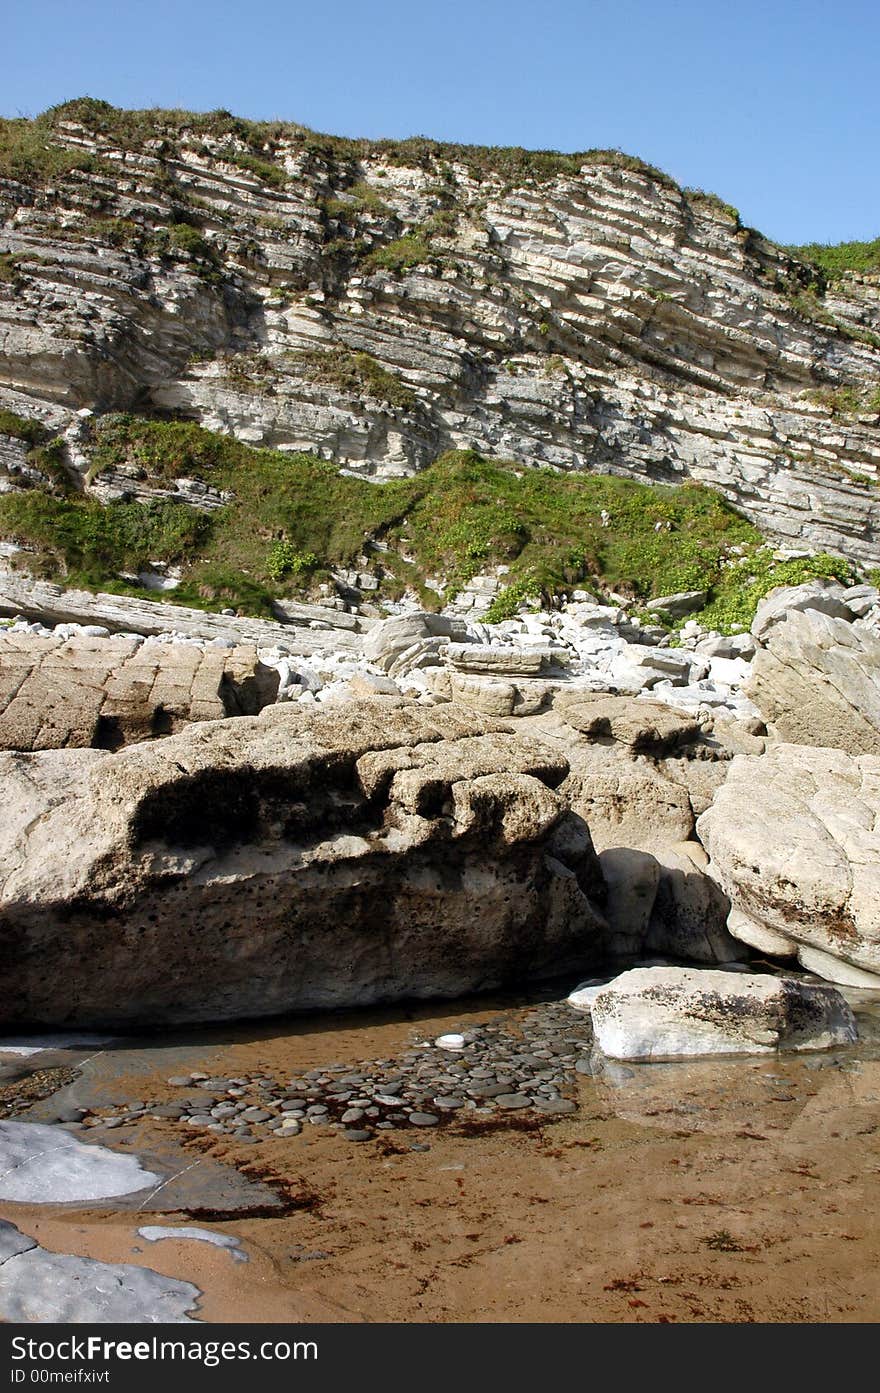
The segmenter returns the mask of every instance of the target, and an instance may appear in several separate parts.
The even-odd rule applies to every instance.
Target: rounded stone
[[[434,1114],[423,1112],[412,1112],[409,1116],[409,1121],[411,1125],[421,1127],[434,1126],[439,1122],[439,1118]]]

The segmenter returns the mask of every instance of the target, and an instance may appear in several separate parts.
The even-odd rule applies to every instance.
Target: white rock
[[[595,996],[591,1013],[597,1044],[608,1057],[626,1060],[656,1060],[708,1055],[764,1054],[782,1050],[816,1050],[853,1042],[859,1037],[853,1014],[841,995],[833,987],[807,984],[792,978],[670,967],[635,969],[619,976]]]
[[[5,1120],[0,1122],[0,1199],[26,1203],[59,1203],[90,1201],[134,1193],[159,1183],[159,1176],[143,1168],[137,1157],[119,1154],[99,1145],[86,1145],[59,1127]]]
[[[863,970],[818,949],[804,945],[797,945],[797,957],[802,967],[827,981],[844,986],[880,990],[880,975]]]
[[[440,1036],[435,1039],[434,1044],[439,1047],[447,1050],[456,1051],[464,1049],[465,1045],[464,1035],[452,1033]]]
[[[150,1242],[156,1242],[166,1239],[205,1242],[227,1250],[233,1260],[247,1262],[249,1257],[241,1248],[241,1241],[237,1236],[225,1234],[195,1226],[182,1226],[178,1228],[156,1225],[147,1225],[137,1229],[138,1235]]]

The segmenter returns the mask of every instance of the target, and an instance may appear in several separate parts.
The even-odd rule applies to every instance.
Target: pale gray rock
[[[708,596],[706,590],[696,590],[660,596],[647,602],[645,607],[648,611],[666,613],[675,619],[698,611],[705,607]]]
[[[794,946],[812,949],[867,973],[880,972],[880,757],[865,755],[854,757],[838,750],[800,745],[771,745],[762,757],[736,756],[712,806],[702,814],[697,825],[698,834],[710,857],[710,871],[735,906],[750,921]],[[731,923],[731,930],[747,942],[755,940],[740,923]],[[820,959],[813,957],[810,970],[819,971]]]
[[[760,601],[751,628],[752,637],[764,643],[774,626],[786,620],[791,613],[811,611],[850,622],[854,616],[846,601],[846,592],[843,586],[837,581],[818,578],[793,587],[780,586],[772,590]]]
[[[426,651],[419,647],[425,640],[442,639],[449,640],[453,634],[464,634],[464,622],[428,612],[415,612],[376,623],[364,640],[363,657],[388,674],[401,657],[410,650]]]
[[[136,1157],[117,1153],[98,1145],[86,1145],[64,1129],[36,1123],[25,1123],[0,1119],[0,1199],[25,1203],[62,1203],[94,1201],[138,1192],[159,1183],[159,1177],[142,1166]]]
[[[749,661],[754,657],[756,650],[756,642],[750,633],[703,639],[697,642],[694,652],[710,659],[715,658],[733,659],[740,658]]]
[[[132,1264],[112,1264],[46,1250],[7,1221],[0,1221],[0,1319],[12,1323],[186,1323],[201,1294],[196,1286]]]
[[[862,584],[846,588],[841,597],[854,618],[863,618],[873,609],[880,604],[880,591],[874,585]]]
[[[269,707],[260,717],[214,722],[110,755],[87,750],[0,758],[7,813],[0,830],[0,910],[6,970],[17,986],[3,1001],[3,1019],[61,1023],[205,1020],[414,997],[447,996],[592,964],[603,950],[602,877],[587,829],[558,790],[569,764],[558,749],[453,705],[425,709],[372,698],[318,711],[287,705]]]
[[[839,748],[851,754],[880,754],[880,635],[856,625],[843,618],[812,608],[803,611],[788,609],[763,634],[763,642],[756,655],[746,691],[773,732],[783,741]]]
[[[616,978],[596,994],[590,1007],[596,1043],[608,1058],[623,1060],[659,1060],[711,1055],[766,1054],[784,1050],[817,1050],[854,1042],[858,1035],[853,1014],[842,996],[830,986],[807,984],[792,978],[686,968],[662,967],[634,969]]]
[[[293,653],[308,655],[327,645],[303,623],[278,624],[249,617],[221,615],[137,597],[73,590],[48,582],[28,579],[17,574],[0,571],[0,615],[32,617],[49,624],[87,624],[98,622],[111,631],[146,636],[157,636],[173,631],[184,636],[207,641],[216,638],[231,639],[233,643],[269,648],[280,644]],[[360,634],[333,628],[332,647],[359,653],[363,641]],[[319,617],[332,625],[336,611],[309,606],[313,618]],[[359,624],[366,628],[372,621],[360,619]]]

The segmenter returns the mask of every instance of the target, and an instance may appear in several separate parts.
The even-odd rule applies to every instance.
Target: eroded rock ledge
[[[585,969],[603,954],[602,876],[586,825],[558,791],[569,763],[550,746],[452,705],[429,711],[371,699],[323,713],[271,706],[260,717],[214,722],[114,754],[86,750],[0,756],[7,812],[0,836],[0,965],[17,989],[2,1004],[3,1023],[104,1024],[221,1019],[412,997],[450,996],[511,980]]]

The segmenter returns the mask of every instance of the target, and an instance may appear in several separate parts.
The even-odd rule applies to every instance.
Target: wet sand
[[[306,1127],[301,1137],[245,1145],[158,1119],[136,1131],[95,1132],[95,1139],[127,1151],[173,1136],[193,1161],[206,1154],[272,1186],[284,1199],[286,1212],[270,1216],[246,1213],[193,1222],[240,1237],[250,1261],[242,1264],[209,1244],[189,1241],[149,1243],[136,1235],[140,1223],[187,1223],[186,1212],[157,1209],[161,1195],[141,1210],[0,1204],[0,1213],[50,1249],[135,1263],[194,1282],[204,1294],[196,1314],[202,1321],[609,1322],[870,1322],[880,1319],[880,1076],[875,1009],[861,1019],[866,1043],[834,1054],[609,1068],[605,1077],[579,1077],[578,1113],[552,1122],[530,1116],[492,1119],[474,1136],[452,1126],[426,1134],[396,1129],[371,1142],[355,1144],[322,1127]],[[282,1078],[309,1068],[388,1056],[422,1039],[493,1017],[495,1007],[465,1002],[450,1009],[360,1014],[182,1035],[188,1068],[230,1074],[256,1068]],[[128,1071],[104,1086],[103,1104],[172,1097],[174,1041],[153,1068]]]

